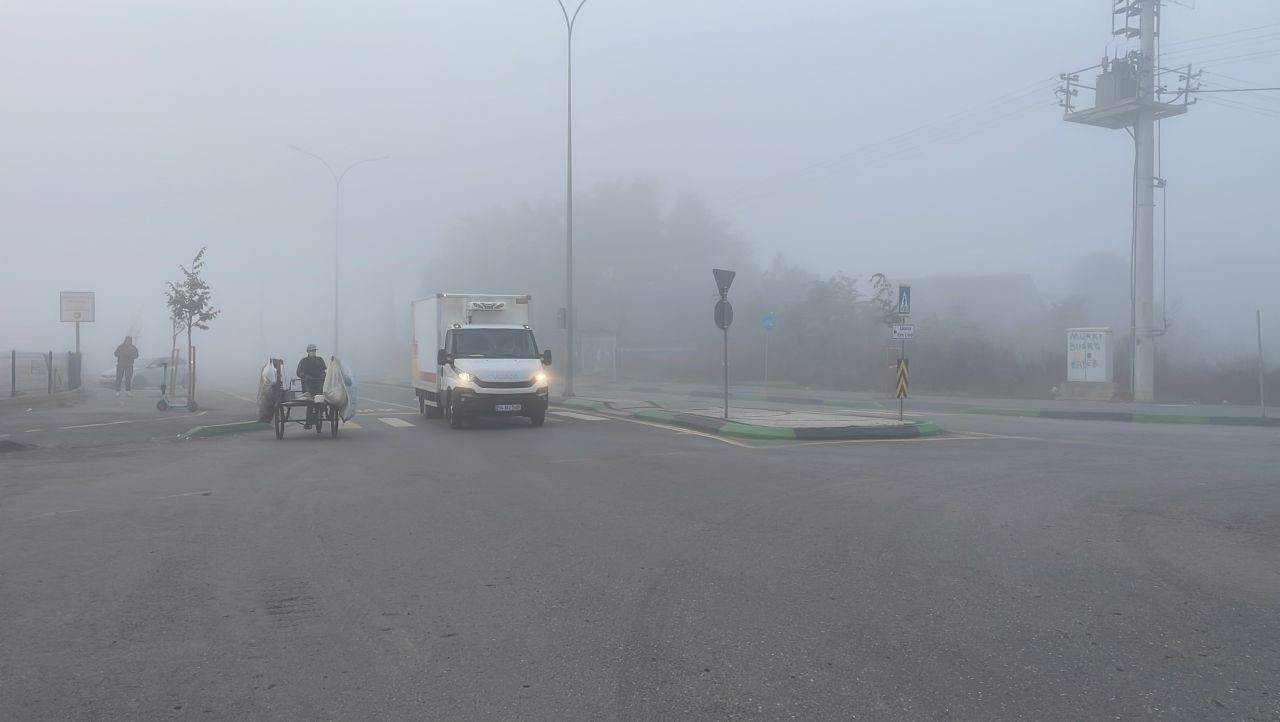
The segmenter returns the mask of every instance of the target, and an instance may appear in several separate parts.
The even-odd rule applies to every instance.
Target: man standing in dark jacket
[[[122,379],[127,394],[131,395],[131,385],[134,371],[133,365],[139,354],[131,336],[126,336],[122,344],[118,346],[114,353],[117,360],[115,391],[117,396],[120,395]]]
[[[311,397],[323,392],[323,386],[327,368],[325,362],[317,354],[317,347],[310,343],[307,347],[307,355],[300,360],[296,370],[297,376],[301,382],[303,393]],[[317,422],[318,408],[314,403],[309,403],[306,421],[304,428],[309,429]]]

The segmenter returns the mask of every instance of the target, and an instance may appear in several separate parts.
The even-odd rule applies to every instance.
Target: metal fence
[[[0,355],[0,398],[7,397],[45,395],[73,389],[79,386],[80,360],[75,353],[29,352],[11,350]]]

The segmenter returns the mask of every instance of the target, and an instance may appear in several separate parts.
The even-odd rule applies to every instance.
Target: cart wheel
[[[187,402],[186,407],[188,411],[193,413],[197,411],[199,407],[197,403],[194,400]]]
[[[339,417],[335,410],[332,416],[330,425],[331,437],[337,438],[338,433],[339,421]]]
[[[169,407],[169,406],[165,399],[161,398],[158,402],[157,400],[156,406],[157,410],[162,411],[166,411]]]
[[[323,433],[324,422],[326,418],[325,414],[317,411],[315,419],[315,432],[319,434]]]
[[[275,434],[277,439],[282,439],[284,435],[285,419],[282,406],[277,408],[274,418]]]

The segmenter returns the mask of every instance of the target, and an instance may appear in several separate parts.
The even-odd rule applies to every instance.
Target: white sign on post
[[[60,292],[60,321],[65,322],[95,322],[95,292]]]
[[[1077,328],[1068,330],[1068,382],[1112,382],[1112,331],[1108,328]]]
[[[914,325],[910,324],[895,324],[892,328],[892,338],[895,340],[911,340],[914,336]]]

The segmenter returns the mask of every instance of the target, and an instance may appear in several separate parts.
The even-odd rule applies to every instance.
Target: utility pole
[[[1135,294],[1134,363],[1133,392],[1134,402],[1154,403],[1155,334],[1154,317],[1154,252],[1155,114],[1152,109],[1140,106],[1135,119],[1134,133],[1136,149],[1136,231],[1134,263]],[[1138,100],[1155,100],[1155,33],[1157,0],[1136,0],[1140,6],[1140,55],[1138,61],[1139,79]]]
[[[1260,407],[1261,411],[1261,417],[1266,419],[1267,413],[1265,391],[1265,368],[1263,356],[1262,328],[1261,321],[1261,312],[1258,308],[1256,317],[1257,321],[1258,370]]]
[[[1135,146],[1133,209],[1132,329],[1132,393],[1134,401],[1148,403],[1154,402],[1155,338],[1165,330],[1156,326],[1154,302],[1154,188],[1164,180],[1155,177],[1155,131],[1157,121],[1185,113],[1188,108],[1192,76],[1189,70],[1181,76],[1184,86],[1171,104],[1161,101],[1163,90],[1158,84],[1156,42],[1160,0],[1113,0],[1113,36],[1139,40],[1139,50],[1113,59],[1104,58],[1102,64],[1059,76],[1062,83],[1058,91],[1067,121],[1106,128],[1130,130]],[[1095,99],[1094,108],[1076,109],[1074,101],[1081,89],[1093,90]],[[1093,88],[1079,83],[1081,73],[1102,69]]]

